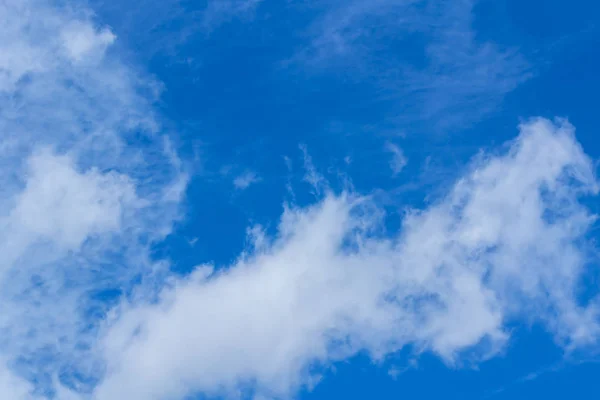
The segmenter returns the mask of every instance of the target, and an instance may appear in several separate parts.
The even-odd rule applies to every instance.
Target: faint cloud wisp
[[[357,80],[375,82],[373,101],[390,104],[390,117],[403,125],[418,122],[436,131],[449,132],[469,126],[496,110],[506,95],[532,76],[530,66],[516,49],[502,49],[493,43],[478,41],[473,26],[475,0],[444,2],[421,0],[380,0],[372,1],[354,0],[347,2],[335,2],[323,11],[322,16],[310,29],[312,42],[294,55],[289,62],[307,67],[315,71],[341,71]]]

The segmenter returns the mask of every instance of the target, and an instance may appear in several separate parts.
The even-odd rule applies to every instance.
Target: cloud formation
[[[391,155],[391,159],[389,163],[391,169],[394,176],[398,175],[404,168],[408,162],[408,160],[403,151],[399,146],[390,142],[386,142],[385,148]]]
[[[94,343],[108,310],[110,294],[129,293],[133,281],[146,281],[161,271],[161,267],[148,257],[148,247],[169,232],[178,210],[186,179],[152,108],[159,86],[111,53],[111,45],[117,39],[109,28],[96,23],[91,11],[74,5],[58,5],[41,0],[10,0],[0,3],[0,150],[0,201],[1,205],[0,266],[0,390],[6,398],[17,399],[67,397],[71,391],[87,393],[101,370],[102,360],[95,356]]]
[[[96,393],[99,400],[115,398],[178,399],[194,393],[232,396],[248,386],[263,396],[285,397],[317,378],[314,371],[366,351],[376,361],[409,345],[418,352],[433,352],[449,363],[457,362],[466,350],[485,360],[501,350],[510,336],[509,324],[519,321],[542,323],[566,349],[595,345],[599,334],[597,298],[583,305],[578,295],[587,264],[585,233],[596,218],[578,201],[581,196],[597,193],[598,187],[591,163],[575,139],[570,124],[537,119],[521,125],[520,134],[502,154],[481,154],[443,199],[423,210],[408,210],[401,229],[391,235],[382,233],[383,211],[369,198],[353,193],[327,193],[319,203],[306,208],[286,208],[274,238],[254,232],[254,246],[229,267],[217,270],[207,266],[165,288],[157,304],[128,304],[103,340],[109,370]]]
[[[474,10],[477,0],[464,0],[449,2],[422,0],[329,1],[320,18],[309,28],[311,42],[292,57],[293,61],[317,70],[343,71],[361,81],[367,77],[377,85],[373,99],[393,104],[391,113],[398,123],[428,122],[428,130],[450,131],[469,126],[497,108],[506,94],[531,77],[531,67],[517,49],[502,48],[492,42],[479,39],[473,23],[475,18]],[[402,51],[397,51],[398,46],[402,46]]]
[[[593,165],[574,137],[574,128],[565,121],[531,120],[521,125],[519,136],[496,154],[480,154],[443,197],[422,210],[407,209],[401,228],[391,233],[385,229],[385,212],[374,199],[356,192],[334,192],[316,169],[304,149],[306,178],[320,199],[308,207],[286,206],[275,235],[252,228],[248,247],[232,265],[199,267],[188,277],[172,277],[165,263],[151,259],[149,248],[171,232],[188,179],[153,106],[161,86],[121,60],[112,45],[117,39],[110,29],[97,23],[90,10],[51,4],[40,0],[11,0],[0,3],[0,226],[0,392],[9,399],[181,399],[196,393],[234,396],[247,389],[266,397],[286,397],[318,380],[318,371],[363,352],[378,361],[409,345],[416,353],[433,352],[449,363],[458,362],[466,350],[484,360],[500,351],[510,336],[509,324],[522,321],[542,324],[568,350],[598,345],[598,297],[581,295],[587,270],[596,267],[587,233],[596,220],[580,199],[599,192]]]
[[[251,171],[247,171],[242,174],[238,176],[233,180],[233,184],[235,188],[239,190],[243,190],[247,188],[251,185],[260,181],[261,179],[255,172]]]

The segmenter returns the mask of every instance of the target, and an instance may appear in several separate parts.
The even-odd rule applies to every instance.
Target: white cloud
[[[16,205],[10,216],[11,224],[23,230],[22,234],[34,238],[38,236],[55,241],[59,245],[72,249],[78,249],[84,240],[92,235],[120,230],[123,207],[135,207],[135,189],[127,176],[113,173],[100,174],[96,169],[81,173],[76,171],[72,162],[67,156],[57,156],[47,152],[41,152],[33,155],[30,159],[26,187],[16,200]]]
[[[0,364],[0,393],[6,398],[17,400],[28,400],[32,398],[30,394],[32,387],[28,382],[12,373],[4,364]]]
[[[449,363],[460,359],[461,350],[471,350],[483,357],[495,355],[510,334],[505,327],[513,321],[541,321],[566,349],[596,344],[598,336],[598,299],[582,304],[576,295],[587,263],[586,232],[595,219],[578,201],[580,195],[598,192],[591,163],[575,140],[568,123],[535,120],[521,126],[521,134],[505,155],[480,157],[442,200],[426,209],[409,211],[397,235],[382,237],[383,211],[369,198],[353,193],[333,194],[305,152],[306,179],[323,199],[309,208],[286,208],[275,237],[251,230],[255,245],[227,269],[216,271],[205,265],[183,280],[170,277],[164,264],[152,261],[148,248],[169,233],[188,180],[169,141],[161,135],[160,119],[151,108],[159,86],[106,50],[115,39],[109,28],[97,24],[88,10],[35,0],[9,0],[0,5],[0,221],[0,392],[12,399],[50,398],[54,391],[59,399],[179,399],[193,392],[234,394],[246,384],[265,397],[290,394],[318,379],[312,371],[366,350],[376,360],[411,344],[419,351],[433,351]]]
[[[398,175],[404,168],[408,162],[408,160],[403,151],[400,147],[390,142],[387,142],[385,147],[388,152],[391,153],[392,157],[390,161],[390,167],[394,175]]]
[[[102,361],[93,345],[110,306],[106,293],[130,292],[134,279],[141,278],[149,286],[164,267],[150,260],[147,248],[169,232],[184,191],[186,177],[160,131],[160,119],[151,108],[159,86],[106,50],[115,39],[110,29],[96,23],[90,11],[75,4],[58,4],[41,0],[10,0],[0,3],[0,199],[0,384],[3,396],[13,399],[47,398],[49,393],[57,391],[61,399],[80,397],[102,373]]]
[[[251,171],[247,171],[241,175],[237,176],[233,181],[234,187],[239,190],[243,190],[247,188],[251,185],[260,181],[261,179],[255,172]]]
[[[567,348],[596,344],[599,331],[596,300],[585,306],[578,302],[577,292],[586,263],[585,233],[595,219],[578,201],[579,196],[598,192],[591,162],[574,139],[572,126],[563,121],[533,120],[520,127],[521,133],[505,154],[480,156],[444,198],[426,209],[409,211],[399,232],[391,238],[379,235],[382,212],[370,199],[357,195],[327,193],[320,203],[304,209],[285,209],[276,238],[264,238],[256,251],[245,255],[229,268],[216,272],[206,267],[164,289],[158,304],[124,304],[121,313],[103,341],[109,373],[96,392],[98,400],[117,398],[178,399],[195,392],[232,395],[245,386],[253,387],[259,395],[286,396],[311,381],[314,366],[324,367],[364,351],[377,360],[410,344],[420,351],[432,351],[448,362],[458,361],[462,351],[469,350],[486,359],[501,350],[510,333],[508,325],[517,321],[541,322]]]
[[[77,21],[63,28],[61,34],[63,45],[67,51],[70,58],[76,62],[80,62],[91,55],[97,56],[98,55],[102,56],[107,47],[113,43],[115,39],[115,35],[110,30],[106,28],[98,31],[88,23]]]

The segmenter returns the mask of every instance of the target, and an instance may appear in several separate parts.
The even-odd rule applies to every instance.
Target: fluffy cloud
[[[115,39],[115,35],[107,28],[97,31],[94,27],[87,23],[77,21],[64,28],[61,33],[62,43],[67,53],[69,58],[75,62],[80,62],[91,56],[98,56],[102,57],[104,52],[108,46],[112,44]]]
[[[51,239],[59,245],[71,249],[78,249],[84,240],[92,235],[110,231],[118,231],[121,226],[122,207],[133,207],[136,200],[135,189],[126,176],[112,173],[101,174],[94,170],[83,173],[76,171],[71,161],[65,156],[59,156],[45,152],[33,155],[29,160],[28,177],[25,188],[16,200],[16,205],[10,216],[12,226],[22,228],[25,236]]]
[[[521,133],[504,154],[479,156],[444,198],[426,209],[407,211],[402,228],[392,236],[381,234],[383,212],[368,198],[349,193],[327,193],[321,202],[305,209],[286,208],[275,237],[260,235],[255,247],[227,269],[214,270],[206,267],[164,289],[159,303],[124,305],[119,317],[103,341],[109,373],[96,392],[98,400],[117,398],[179,399],[196,392],[231,395],[249,385],[262,395],[285,396],[311,381],[313,367],[323,367],[365,351],[377,360],[410,344],[420,351],[434,352],[448,362],[454,362],[467,349],[483,358],[492,356],[503,347],[510,333],[506,325],[523,320],[543,323],[559,342],[571,348],[595,344],[599,334],[596,300],[584,305],[577,296],[586,263],[585,232],[595,219],[578,201],[580,196],[598,192],[591,162],[574,139],[572,126],[563,121],[533,120],[520,126]]]
[[[59,397],[65,399],[87,392],[102,370],[102,359],[95,355],[94,343],[108,309],[107,294],[128,292],[134,279],[148,281],[162,269],[148,258],[148,247],[169,232],[174,219],[178,217],[178,206],[186,179],[167,139],[160,131],[160,118],[151,107],[159,85],[118,60],[108,49],[115,39],[109,28],[97,24],[89,10],[72,5],[60,5],[40,0],[10,0],[0,3],[0,180],[0,347],[0,389],[6,398],[19,399]]]
[[[180,399],[196,392],[231,395],[249,387],[262,396],[287,396],[316,380],[314,371],[363,352],[378,360],[409,345],[417,352],[433,352],[451,364],[467,350],[485,358],[500,350],[510,334],[506,326],[516,321],[541,322],[563,347],[571,349],[597,345],[598,333],[598,299],[581,298],[582,277],[592,266],[586,232],[595,219],[579,199],[598,191],[592,164],[574,138],[573,127],[563,121],[532,120],[520,126],[520,134],[502,154],[482,154],[439,201],[422,210],[407,210],[401,229],[391,234],[384,229],[385,215],[374,199],[355,193],[334,193],[305,154],[306,180],[314,186],[321,199],[307,208],[287,207],[274,236],[253,228],[250,248],[227,268],[200,267],[186,278],[170,276],[164,264],[151,260],[149,247],[170,232],[188,180],[152,106],[160,86],[120,59],[109,47],[117,39],[109,28],[98,24],[88,10],[55,5],[39,0],[11,0],[0,3],[0,227],[0,391],[10,399]]]

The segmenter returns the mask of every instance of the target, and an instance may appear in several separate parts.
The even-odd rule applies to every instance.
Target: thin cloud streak
[[[348,2],[333,2],[310,29],[311,42],[292,56],[288,63],[300,65],[313,71],[341,71],[357,80],[374,82],[374,101],[391,104],[390,112],[398,124],[423,123],[430,131],[449,132],[472,125],[497,109],[505,96],[532,76],[531,66],[516,49],[503,49],[490,42],[478,42],[473,25],[475,0],[463,0],[452,2],[441,2],[422,0],[383,0],[371,1],[356,0]],[[387,44],[392,37],[402,41],[407,38],[416,43],[421,43],[419,48],[409,46],[407,51],[397,52]]]

